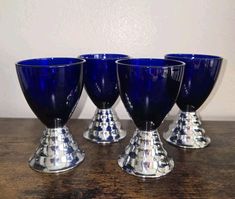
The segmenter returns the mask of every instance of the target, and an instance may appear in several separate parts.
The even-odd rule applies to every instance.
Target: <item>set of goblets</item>
[[[119,95],[127,111],[137,127],[129,144],[123,151],[118,160],[118,165],[126,172],[136,176],[153,178],[165,175],[173,169],[174,165],[173,159],[169,158],[164,148],[157,130],[168,113],[176,102],[181,110],[177,119],[163,135],[167,142],[179,147],[188,148],[203,148],[209,144],[210,140],[201,126],[201,122],[196,114],[196,110],[200,107],[210,94],[218,77],[222,62],[222,58],[217,56],[192,54],[167,54],[164,59],[146,58],[131,58],[127,55],[121,54],[85,54],[75,58],[44,58],[24,60],[15,64],[20,84],[24,95],[31,109],[46,127],[36,151],[29,160],[30,167],[35,170],[46,173],[57,173],[69,170],[77,166],[84,160],[85,154],[79,147],[66,126],[66,123],[72,114],[81,95],[83,83],[90,98],[97,108],[92,121],[83,136],[90,141],[103,145],[118,142],[125,137],[126,133],[122,128],[117,116],[112,108]]]

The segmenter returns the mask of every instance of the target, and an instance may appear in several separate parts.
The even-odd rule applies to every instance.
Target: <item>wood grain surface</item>
[[[57,175],[38,173],[30,169],[27,162],[30,156],[34,151],[39,140],[44,126],[36,119],[0,119],[0,199],[12,199],[16,198],[23,199],[33,198],[38,199],[50,198],[63,199],[88,199],[92,198],[109,199],[142,199],[160,198],[173,199],[178,198],[182,199],[187,198],[197,199],[202,198],[235,198],[235,122],[220,122],[216,121],[208,122],[202,122],[207,134],[211,137],[212,142],[207,148],[198,150],[188,150],[180,149],[170,145],[163,141],[168,154],[174,158],[175,164],[173,172],[162,178],[158,179],[142,179],[127,174],[122,171],[117,164],[118,155],[122,152],[129,141],[135,126],[131,121],[121,121],[123,127],[128,133],[126,138],[119,143],[105,146],[93,144],[83,138],[82,134],[86,129],[90,120],[70,120],[68,125],[75,139],[81,148],[85,150],[86,156],[84,162],[72,171]],[[160,134],[168,128],[169,121],[164,122],[159,130]]]

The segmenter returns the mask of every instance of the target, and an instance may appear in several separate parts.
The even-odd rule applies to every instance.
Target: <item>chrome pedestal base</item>
[[[196,112],[180,112],[177,119],[170,126],[168,132],[164,133],[163,136],[166,141],[176,146],[184,148],[190,148],[194,149],[199,148],[203,148],[207,146],[210,142],[210,138],[204,135],[205,134],[205,130],[201,127],[201,122],[199,118],[196,114]]]
[[[117,119],[117,118],[112,109],[97,109],[92,121],[87,131],[83,134],[84,138],[88,139],[90,141],[100,144],[108,144],[120,141],[122,139],[126,136],[126,132],[121,129],[120,121],[119,123]]]
[[[55,173],[64,172],[74,168],[83,161],[85,155],[84,152],[79,149],[77,143],[73,139],[67,127],[59,128],[50,129],[46,128],[43,132],[43,135],[40,141],[40,144],[36,150],[35,154],[29,159],[29,164],[32,169],[40,172],[47,173]]]
[[[119,157],[118,162],[119,166],[126,172],[135,176],[147,178],[155,178],[163,176],[173,170],[174,164],[173,160],[167,156],[167,152],[164,149],[157,130],[153,131],[141,131],[137,129],[131,139],[129,144],[126,148],[124,153]]]

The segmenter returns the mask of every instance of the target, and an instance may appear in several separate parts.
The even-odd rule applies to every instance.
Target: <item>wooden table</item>
[[[152,198],[178,198],[182,199],[187,198],[235,198],[235,122],[204,122],[203,125],[208,135],[212,138],[212,142],[210,146],[204,149],[198,150],[185,150],[176,148],[164,142],[164,145],[167,150],[169,155],[173,157],[175,162],[175,167],[173,172],[162,178],[158,179],[148,179],[144,180],[127,174],[122,171],[117,164],[118,155],[123,151],[129,140],[134,129],[134,124],[130,121],[122,121],[123,128],[128,130],[127,136],[121,143],[105,146],[97,145],[89,142],[82,138],[82,134],[88,125],[89,120],[70,120],[68,125],[80,147],[85,150],[86,155],[85,160],[80,166],[69,172],[58,175],[41,174],[34,171],[29,168],[27,163],[28,159],[33,152],[40,138],[43,126],[37,119],[0,119],[0,199],[29,198],[50,198],[67,199],[80,198],[87,199],[92,198],[117,199],[121,198],[125,199]],[[169,122],[165,122],[160,129],[160,133],[168,128]]]

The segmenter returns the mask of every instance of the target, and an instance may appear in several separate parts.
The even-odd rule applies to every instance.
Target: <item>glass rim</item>
[[[86,54],[82,54],[77,57],[79,58],[91,60],[115,60],[119,59],[128,58],[129,56],[125,54],[119,53],[90,53]],[[101,56],[117,56],[115,57],[111,58],[113,57],[104,58]],[[92,56],[94,57],[85,58],[88,56]],[[96,56],[98,57],[95,57]]]
[[[166,54],[165,57],[171,57],[167,59],[175,59],[179,58],[191,60],[210,60],[215,59],[222,60],[223,58],[219,56],[215,55],[204,54],[190,53],[169,53],[171,54]]]
[[[136,66],[146,68],[157,68],[161,69],[177,67],[182,67],[186,65],[183,61],[176,60],[172,59],[156,58],[129,58],[125,59],[120,59],[114,62],[118,65],[125,66]],[[145,60],[162,61],[170,61],[175,63],[175,64],[163,66],[157,65],[150,65],[142,64],[144,65],[139,64],[135,64],[121,63],[121,61],[125,61],[126,60]]]
[[[21,60],[15,63],[16,66],[19,67],[48,67],[53,68],[53,67],[57,68],[60,67],[64,67],[80,64],[82,64],[86,62],[86,60],[81,58],[71,57],[47,57],[43,58],[34,58]],[[49,65],[45,64],[46,65],[42,64],[25,64],[22,62],[32,61],[36,60],[38,61],[47,60],[51,60],[55,59],[53,60],[59,59],[72,60],[76,60],[78,61],[73,63],[53,64],[47,64]]]

